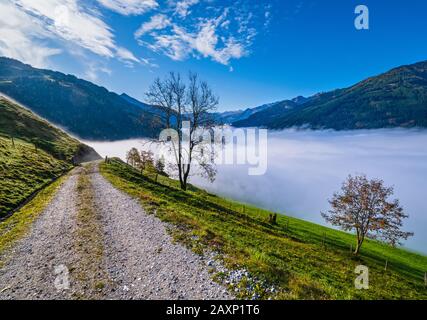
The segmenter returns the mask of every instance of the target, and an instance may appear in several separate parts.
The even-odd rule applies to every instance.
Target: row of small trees
[[[145,171],[156,172],[160,174],[166,174],[165,172],[166,162],[164,157],[162,156],[155,160],[153,152],[143,150],[140,152],[135,148],[133,148],[127,152],[126,157],[127,163],[135,168],[141,170],[141,172]]]

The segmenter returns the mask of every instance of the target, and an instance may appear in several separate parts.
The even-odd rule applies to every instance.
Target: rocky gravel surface
[[[0,271],[0,299],[72,299],[73,291],[69,286],[69,271],[76,263],[77,257],[73,252],[73,234],[75,229],[76,197],[75,188],[80,167],[71,173],[69,178],[62,186],[46,209],[34,223],[28,235],[17,243],[13,249],[9,251],[3,259],[7,261]]]
[[[50,204],[34,223],[27,235],[1,258],[5,263],[0,269],[0,300],[13,299],[149,299],[157,300],[164,299],[233,299],[225,287],[213,281],[209,270],[213,271],[206,259],[196,254],[179,244],[175,244],[167,231],[168,226],[153,215],[147,214],[137,201],[116,189],[102,177],[96,166],[89,174],[94,197],[91,205],[97,214],[100,225],[100,240],[104,242],[101,257],[97,256],[92,259],[101,259],[96,278],[102,286],[96,293],[88,289],[91,285],[82,276],[93,270],[80,270],[85,265],[80,262],[91,258],[90,245],[78,250],[85,239],[80,239],[79,225],[77,217],[81,202],[77,190],[78,179],[84,168],[76,168],[60,188]],[[82,257],[82,251],[87,256]]]
[[[109,292],[107,298],[116,299],[197,299],[228,299],[232,298],[224,287],[211,280],[207,265],[202,258],[181,245],[174,244],[166,229],[167,225],[154,216],[146,213],[137,201],[117,190],[96,171],[92,176],[92,183],[95,193],[96,208],[102,213],[105,236],[105,263],[109,277],[115,284],[114,289]]]

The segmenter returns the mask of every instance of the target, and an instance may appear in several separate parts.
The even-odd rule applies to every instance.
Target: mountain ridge
[[[234,122],[233,126],[239,127],[256,126],[272,129],[282,129],[292,127],[301,127],[315,129],[333,129],[337,130],[368,129],[401,127],[405,128],[422,127],[427,127],[427,61],[422,61],[417,63],[394,68],[377,76],[373,76],[361,81],[350,87],[317,94],[304,101],[300,108],[295,108],[282,113],[272,114],[269,109],[256,113],[250,117]]]
[[[63,128],[78,137],[88,140],[114,140],[143,137],[153,137],[160,128],[155,127],[154,115],[127,101],[117,94],[88,81],[56,71],[37,69],[13,59],[0,57],[0,91],[26,106],[38,115]]]
[[[221,112],[212,114],[218,124],[229,124],[236,127],[261,127],[270,129],[299,128],[344,130],[404,127],[402,128],[427,127],[427,60],[416,63],[400,66],[376,76],[372,76],[349,87],[316,94],[310,97],[299,96],[293,99],[280,101],[242,110]],[[88,140],[107,141],[156,136],[165,123],[164,113],[160,108],[140,101],[124,93],[119,95],[91,82],[55,71],[33,68],[16,60],[0,57],[0,91],[28,107],[32,111],[76,136]]]

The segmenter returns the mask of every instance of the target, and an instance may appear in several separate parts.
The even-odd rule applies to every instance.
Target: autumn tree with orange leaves
[[[366,237],[372,238],[384,241],[394,246],[400,244],[399,240],[413,236],[413,233],[402,231],[403,219],[409,217],[404,212],[398,200],[388,200],[394,193],[394,188],[384,186],[384,181],[375,179],[369,181],[365,175],[360,175],[354,177],[350,175],[343,184],[341,192],[335,193],[330,201],[331,209],[326,213],[322,213],[322,217],[328,222],[346,231],[355,231],[357,238],[356,248],[353,254],[358,254]]]

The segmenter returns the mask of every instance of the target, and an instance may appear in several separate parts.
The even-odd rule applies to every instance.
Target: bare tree
[[[212,91],[206,82],[200,81],[197,74],[191,73],[189,75],[187,84],[183,79],[180,74],[171,72],[164,80],[156,79],[146,94],[149,102],[159,106],[165,111],[166,123],[166,129],[173,129],[176,134],[175,140],[170,136],[171,149],[174,155],[175,161],[173,165],[179,178],[181,189],[186,190],[188,183],[188,179],[192,171],[192,164],[197,161],[201,176],[202,175],[213,181],[216,171],[210,153],[215,151],[206,144],[206,139],[203,138],[206,132],[211,132],[214,125],[211,114],[215,110],[218,103],[218,98]]]
[[[163,81],[159,78],[156,78],[146,94],[149,102],[154,105],[160,108],[165,114],[166,127],[170,128],[172,116],[174,116],[174,93],[172,89],[172,84],[170,78]]]
[[[394,246],[399,244],[400,239],[406,239],[414,234],[413,233],[401,231],[403,224],[403,219],[409,217],[403,211],[398,200],[388,200],[394,193],[393,187],[385,187],[383,180],[368,180],[365,175],[359,175],[354,177],[350,175],[343,184],[341,193],[335,193],[329,202],[332,208],[326,213],[321,214],[330,223],[341,228],[346,231],[356,230],[357,242],[354,254],[358,254],[366,237],[374,238],[382,240]]]

